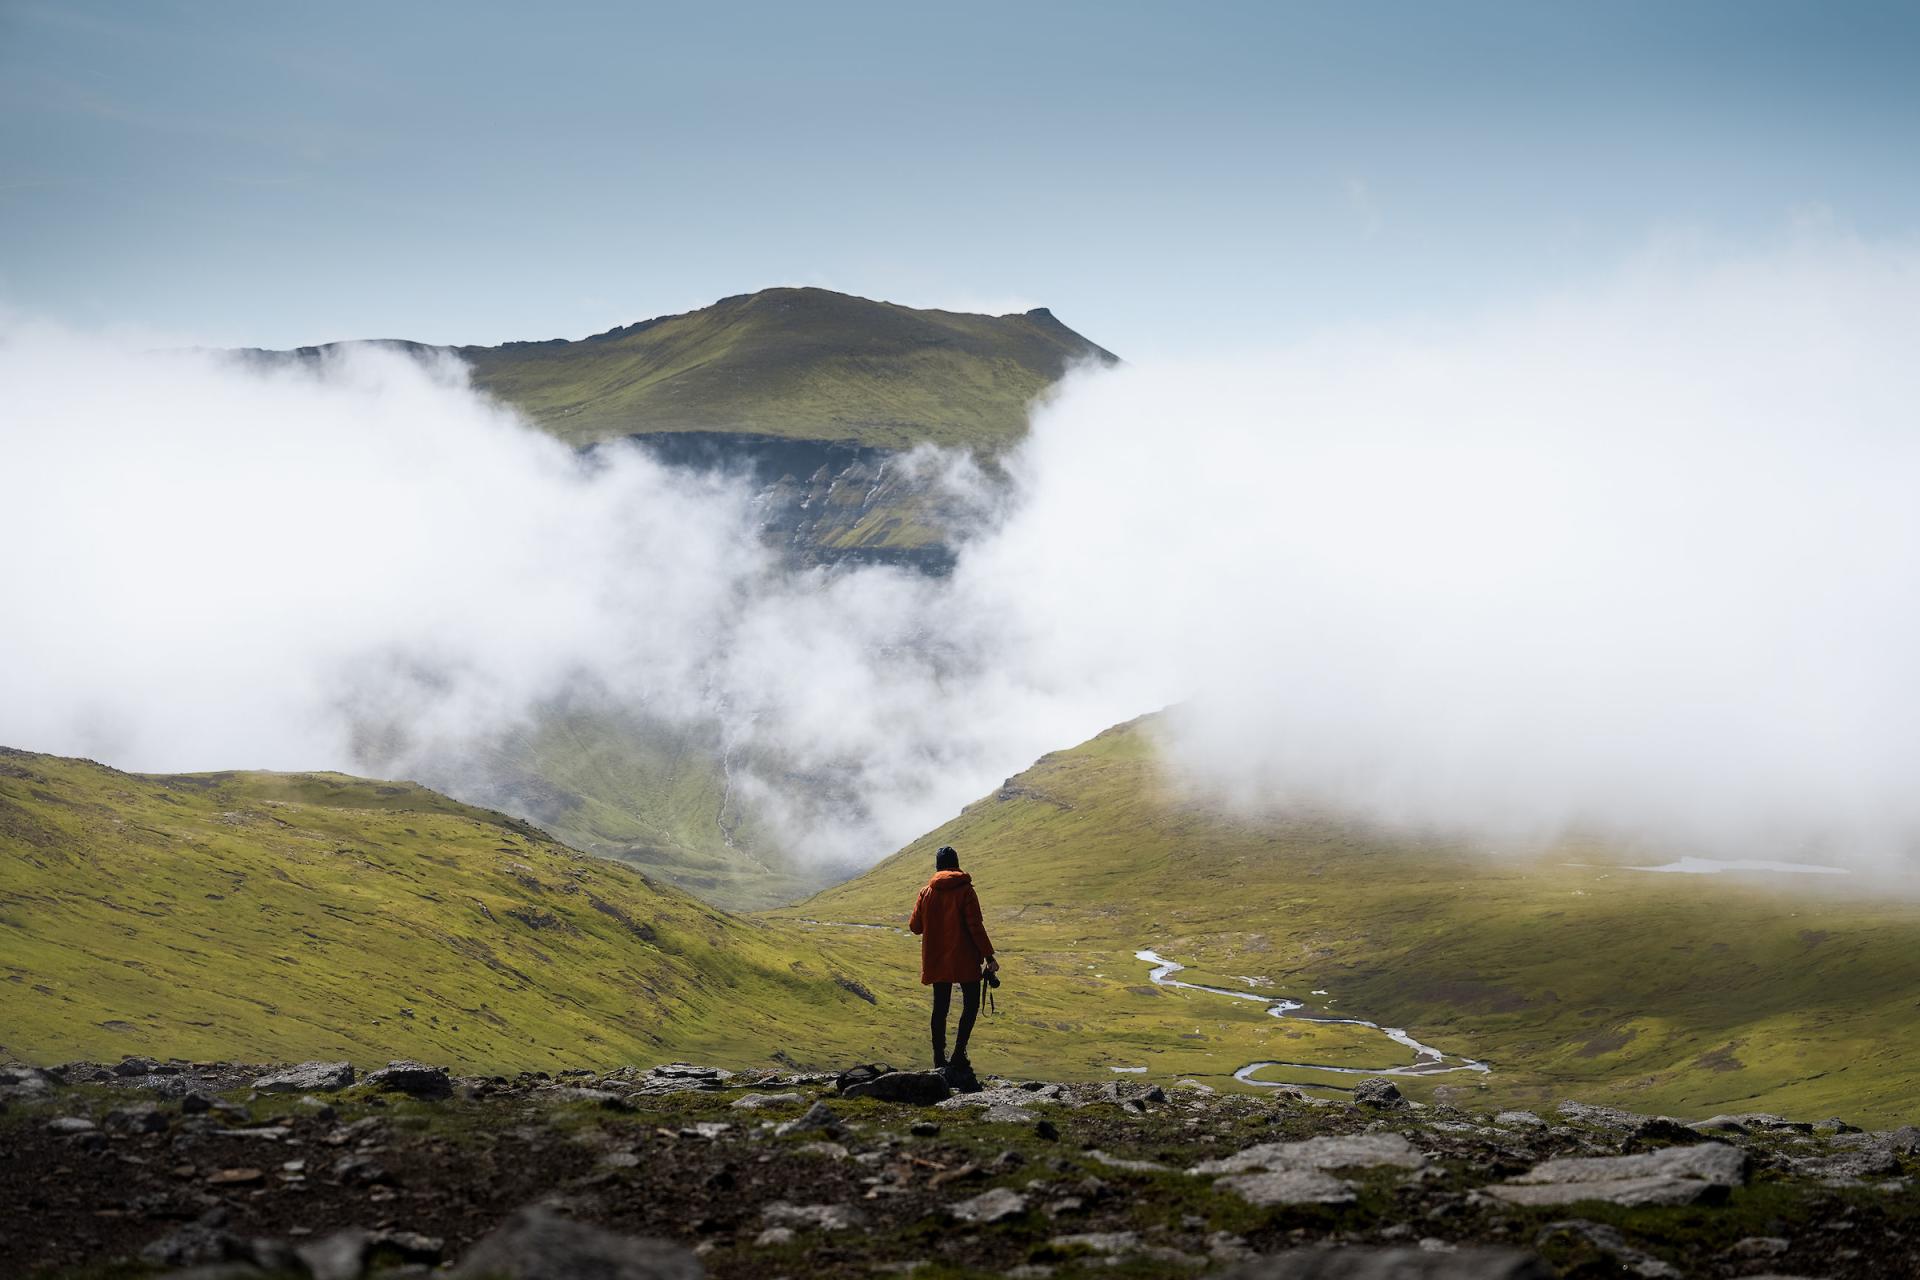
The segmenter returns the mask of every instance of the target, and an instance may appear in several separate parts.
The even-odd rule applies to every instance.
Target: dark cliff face
[[[781,439],[743,433],[681,432],[634,436],[629,439],[666,465],[702,472],[719,472],[743,477],[753,490],[764,537],[798,565],[889,564],[940,577],[951,570],[955,559],[930,480],[905,465],[905,453],[843,441]]]

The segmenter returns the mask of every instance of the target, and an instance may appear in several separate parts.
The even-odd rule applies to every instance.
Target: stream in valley
[[[1303,1002],[1294,999],[1187,982],[1173,977],[1187,967],[1145,948],[1135,953],[1135,958],[1151,965],[1148,980],[1156,985],[1196,991],[1233,999],[1263,1003],[1272,1017],[1327,1024],[1352,1025],[1371,1029],[1414,1052],[1415,1062],[1400,1066],[1356,1067],[1272,1060],[1254,1061],[1239,1068],[1232,1074],[1242,1083],[1257,1087],[1285,1087],[1296,1082],[1255,1079],[1256,1074],[1269,1069],[1324,1072],[1365,1076],[1421,1076],[1460,1071],[1487,1073],[1492,1069],[1485,1062],[1446,1053],[1418,1041],[1401,1028],[1386,1027],[1365,1019],[1295,1012],[1306,1007]]]

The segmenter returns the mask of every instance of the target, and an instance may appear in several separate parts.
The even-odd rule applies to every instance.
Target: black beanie
[[[957,852],[952,846],[943,846],[936,852],[936,871],[959,870],[959,861]]]

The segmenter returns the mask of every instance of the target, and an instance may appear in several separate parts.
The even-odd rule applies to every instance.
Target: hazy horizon
[[[862,3],[801,11],[763,3],[661,11],[589,5],[283,9],[224,3],[6,3],[0,8],[0,307],[83,330],[133,332],[164,343],[280,347],[384,336],[450,345],[579,336],[770,286],[799,283],[919,306],[1000,313],[1047,305],[1068,325],[1131,360],[1261,348],[1333,327],[1461,321],[1542,293],[1592,288],[1653,240],[1698,237],[1761,252],[1809,220],[1877,239],[1920,226],[1920,174],[1911,163],[1920,14],[1902,5],[1377,6],[1364,12],[1304,5],[977,7],[956,15]]]

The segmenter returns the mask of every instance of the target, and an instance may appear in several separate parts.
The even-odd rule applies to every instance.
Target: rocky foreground
[[[1553,1112],[1480,1114],[1408,1103],[1383,1079],[1338,1103],[1283,1090],[1252,1096],[1179,1088],[1000,1081],[957,1095],[934,1075],[861,1071],[839,1077],[684,1066],[469,1079],[413,1062],[358,1075],[346,1062],[274,1067],[129,1059],[115,1066],[0,1067],[0,1275],[284,1277],[336,1280],[383,1276],[664,1278],[869,1275],[1356,1277],[1920,1276],[1920,1128],[1864,1133],[1836,1119],[1815,1125],[1750,1113],[1690,1123],[1565,1102]]]

